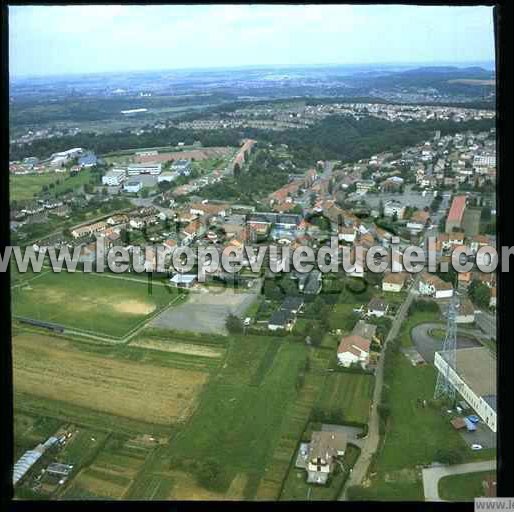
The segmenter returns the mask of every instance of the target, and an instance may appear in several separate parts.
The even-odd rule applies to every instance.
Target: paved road
[[[442,349],[442,341],[432,337],[430,334],[431,331],[436,329],[446,331],[446,324],[442,323],[426,323],[415,326],[412,330],[411,334],[414,345],[425,361],[433,363],[436,351]],[[472,329],[464,329],[458,328],[457,339],[457,348],[469,348],[483,346],[474,337],[480,338],[484,336],[480,331]]]
[[[361,485],[366,475],[374,453],[378,448],[380,438],[379,431],[379,420],[378,407],[381,397],[383,384],[384,362],[384,356],[388,343],[396,337],[412,302],[416,295],[415,292],[421,274],[417,274],[404,302],[399,308],[394,319],[388,335],[385,341],[375,373],[375,385],[373,395],[371,411],[368,426],[368,433],[361,447],[361,453],[347,481],[339,500],[346,500],[346,490],[348,487]]]
[[[440,498],[438,488],[439,480],[446,476],[469,473],[496,470],[496,460],[478,462],[448,466],[437,466],[423,469],[422,472],[424,492],[425,501],[429,501],[433,502],[438,501],[445,501]]]
[[[481,312],[475,314],[475,320],[478,325],[484,332],[487,336],[491,338],[496,339],[496,316],[490,314],[483,311],[479,311]]]

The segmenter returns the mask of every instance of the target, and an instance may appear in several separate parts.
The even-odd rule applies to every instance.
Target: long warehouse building
[[[434,365],[445,376],[447,369],[450,383],[454,386],[456,390],[462,397],[474,410],[493,432],[496,432],[497,412],[496,401],[497,397],[496,360],[487,347],[476,347],[475,348],[457,349],[456,354],[456,368],[448,367],[448,363],[445,357],[446,352],[440,351],[435,354]]]

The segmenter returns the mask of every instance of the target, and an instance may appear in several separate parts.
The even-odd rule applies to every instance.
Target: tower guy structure
[[[456,394],[456,387],[451,383],[449,378],[450,368],[456,370],[457,331],[457,326],[456,319],[459,306],[458,297],[455,290],[448,308],[447,323],[447,330],[445,339],[442,347],[441,354],[448,363],[444,372],[439,371],[434,394],[435,400],[446,398],[453,404]]]

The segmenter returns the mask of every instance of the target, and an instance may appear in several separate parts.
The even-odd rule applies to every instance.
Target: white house
[[[338,364],[345,367],[349,367],[354,364],[359,364],[362,368],[366,367],[369,361],[369,356],[371,341],[361,336],[351,334],[353,335],[346,336],[341,339],[337,352]]]
[[[440,298],[451,298],[453,295],[453,288],[451,283],[441,280],[437,275],[424,272],[421,277],[418,288],[420,295],[430,296],[437,299]]]
[[[307,470],[307,482],[317,484],[323,485],[327,483],[329,474],[333,471],[336,465],[335,459],[344,455],[346,450],[347,440],[346,434],[341,432],[321,431],[314,431],[312,435],[308,450],[308,455],[306,468]]]
[[[178,288],[189,288],[193,286],[197,280],[197,276],[194,274],[183,274],[177,273],[169,280],[172,285]]]
[[[377,318],[383,317],[387,313],[388,309],[387,303],[383,300],[375,297],[371,299],[367,307],[367,315],[376,317]]]
[[[390,272],[384,276],[382,283],[382,290],[388,292],[398,293],[403,289],[405,282],[406,278],[405,274],[396,272]]]
[[[339,240],[341,240],[349,243],[353,243],[355,240],[356,236],[356,232],[354,228],[352,227],[341,227],[339,230]]]

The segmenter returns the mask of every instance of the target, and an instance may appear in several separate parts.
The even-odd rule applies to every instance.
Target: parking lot
[[[219,287],[201,288],[197,291],[190,292],[187,302],[162,313],[152,321],[151,326],[154,327],[199,333],[218,334],[227,334],[225,322],[228,315],[233,314],[242,317],[246,311],[258,297],[257,293],[240,292]]]

